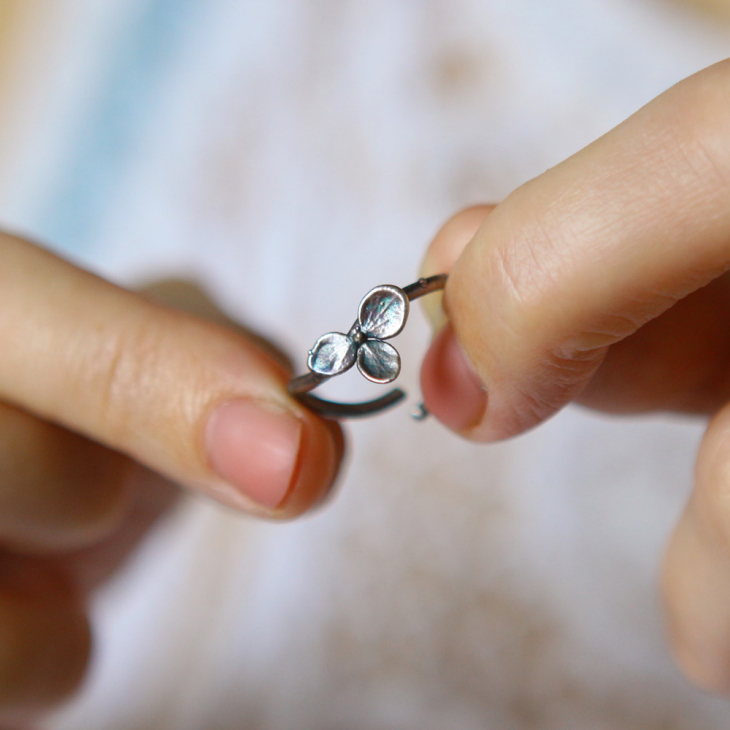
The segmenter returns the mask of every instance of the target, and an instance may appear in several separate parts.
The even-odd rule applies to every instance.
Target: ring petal
[[[404,291],[398,287],[387,285],[373,288],[363,299],[360,304],[358,318],[362,331],[369,336],[380,339],[388,339],[398,334],[405,325],[409,309],[409,301]]]
[[[399,374],[401,366],[400,357],[396,349],[389,344],[379,340],[368,340],[361,345],[357,352],[357,364],[360,371],[368,380],[381,384],[388,383],[396,379]]]
[[[330,376],[338,375],[348,370],[355,364],[357,347],[350,337],[341,333],[332,332],[321,336],[309,352],[308,365],[310,370],[321,375]]]

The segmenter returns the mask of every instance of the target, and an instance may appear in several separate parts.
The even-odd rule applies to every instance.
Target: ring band
[[[355,365],[368,380],[382,385],[396,379],[400,371],[400,356],[393,346],[385,341],[399,334],[406,324],[410,302],[420,297],[444,289],[448,275],[440,274],[419,280],[404,288],[388,285],[374,287],[361,301],[358,312],[358,318],[347,333],[330,332],[319,338],[308,354],[308,373],[289,380],[287,391],[307,407],[325,417],[340,419],[375,414],[400,402],[405,396],[404,391],[397,388],[378,398],[366,402],[344,403],[329,401],[310,394],[313,389],[335,376],[345,372]],[[426,413],[422,405],[420,418]]]

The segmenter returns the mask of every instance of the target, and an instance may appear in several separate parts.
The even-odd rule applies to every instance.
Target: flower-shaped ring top
[[[335,332],[328,333],[319,338],[309,353],[308,366],[312,372],[329,377],[343,373],[348,370],[357,362],[358,369],[367,379],[380,384],[388,383],[396,379],[400,371],[400,356],[393,346],[383,341],[399,334],[405,325],[409,311],[409,300],[403,290],[394,286],[384,285],[373,289],[361,300],[357,321],[347,335]]]
[[[403,289],[389,285],[375,287],[362,300],[359,307],[357,320],[346,334],[332,331],[320,337],[309,352],[308,363],[310,373],[291,380],[288,386],[289,393],[295,396],[304,404],[323,415],[338,418],[365,415],[377,412],[400,401],[405,395],[402,390],[397,389],[375,400],[357,404],[335,403],[307,394],[315,387],[331,377],[344,373],[356,364],[362,375],[374,383],[383,384],[391,382],[397,378],[401,368],[400,357],[396,349],[386,341],[402,332],[408,318],[410,301],[421,296],[443,288],[446,281],[446,274],[423,279]]]

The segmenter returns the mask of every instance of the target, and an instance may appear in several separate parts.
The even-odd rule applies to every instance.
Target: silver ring
[[[421,279],[404,288],[388,285],[376,286],[361,300],[357,319],[347,334],[332,331],[320,337],[309,352],[307,364],[310,372],[289,380],[287,391],[304,405],[325,417],[338,418],[358,417],[377,413],[400,402],[406,395],[401,389],[395,389],[376,399],[357,403],[344,403],[329,401],[308,393],[332,377],[342,374],[356,365],[363,376],[374,383],[386,384],[396,379],[400,371],[400,356],[393,346],[385,341],[399,334],[405,326],[408,316],[410,302],[420,297],[444,289],[448,275],[442,274]],[[416,418],[423,418],[427,413],[421,404]]]

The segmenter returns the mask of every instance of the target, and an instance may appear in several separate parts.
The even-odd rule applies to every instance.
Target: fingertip
[[[425,255],[421,271],[423,276],[427,276],[450,271],[464,249],[474,236],[484,221],[496,206],[492,205],[476,205],[464,209],[453,216],[441,227],[429,246]]]
[[[427,249],[421,268],[420,275],[424,277],[450,272],[462,252],[474,236],[488,215],[494,209],[495,205],[479,205],[464,209],[448,220],[440,229]],[[447,320],[443,307],[443,294],[422,298],[422,307],[434,330],[438,331],[445,325]]]
[[[334,467],[329,481],[323,484],[323,487],[307,507],[305,511],[309,512],[322,509],[333,501],[339,491],[338,486],[342,482],[343,462],[346,451],[346,440],[344,432],[338,421],[327,419],[322,419],[321,422],[327,430],[334,446]]]
[[[440,421],[450,429],[468,437],[483,420],[487,406],[487,392],[456,337],[452,326],[448,323],[435,337],[424,359],[421,372],[421,385],[426,407]]]
[[[304,425],[303,435],[296,472],[287,497],[272,517],[279,520],[291,520],[325,504],[333,493],[333,489],[338,477],[345,448],[344,436],[340,425],[335,421],[324,419],[303,408],[300,417]]]

